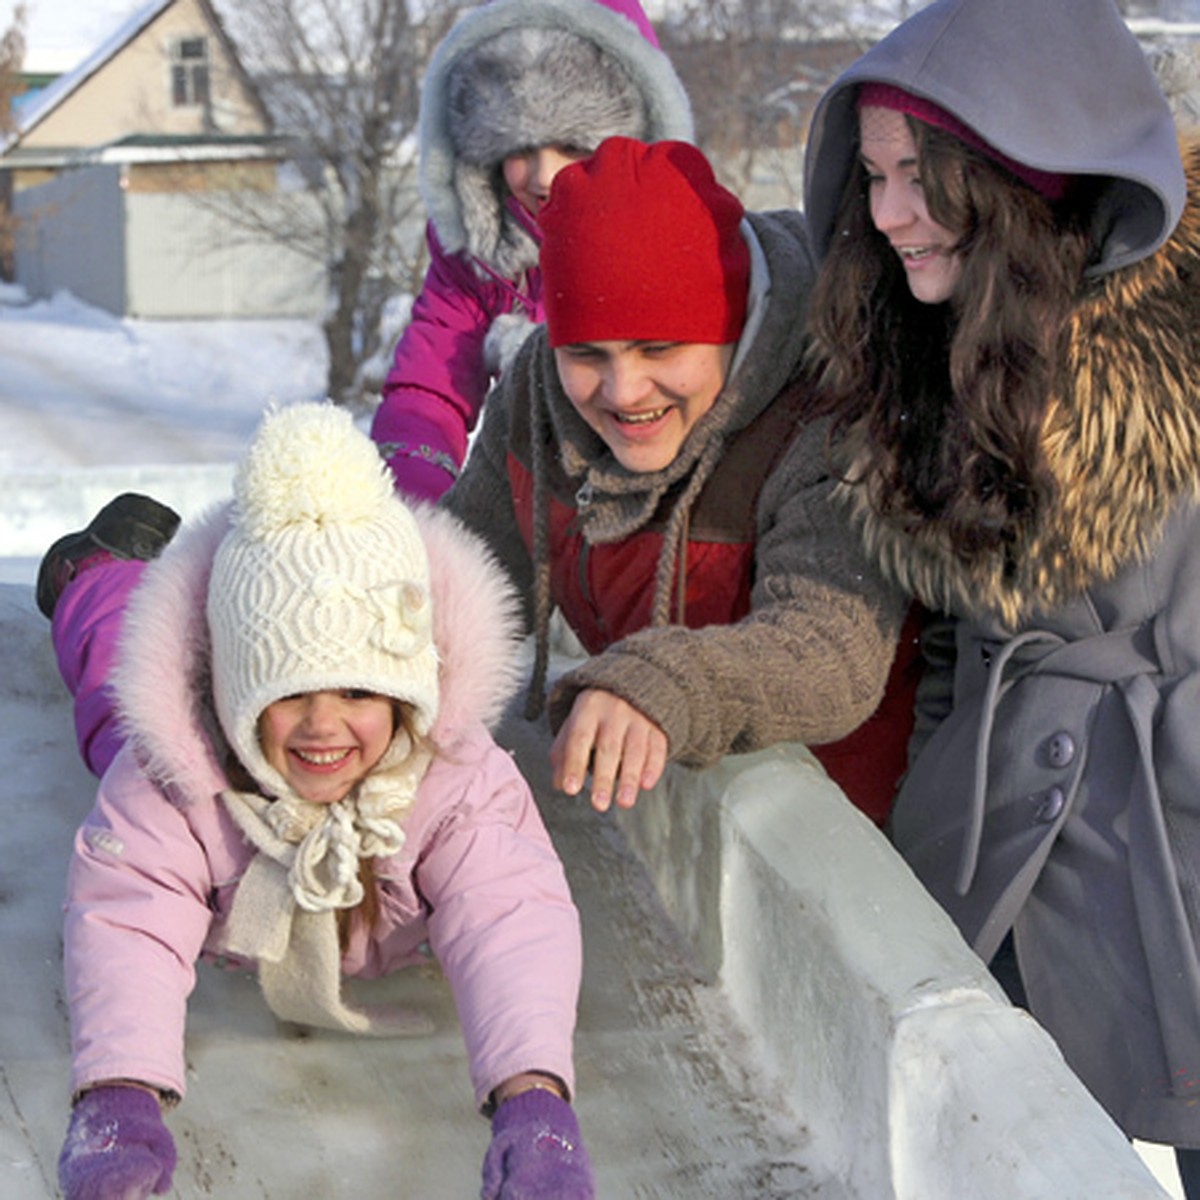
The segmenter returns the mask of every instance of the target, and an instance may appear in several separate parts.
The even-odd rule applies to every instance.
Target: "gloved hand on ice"
[[[537,1088],[522,1092],[501,1104],[492,1121],[492,1138],[483,1166],[483,1187],[480,1200],[593,1200],[595,1193],[594,1169],[581,1137],[577,1118],[570,1104],[547,1090]]]
[[[58,1164],[59,1182],[66,1200],[144,1200],[152,1194],[164,1194],[170,1189],[177,1155],[174,1142],[163,1121],[159,1101],[151,1092],[129,1085],[103,1085],[86,1092],[75,1104]]]

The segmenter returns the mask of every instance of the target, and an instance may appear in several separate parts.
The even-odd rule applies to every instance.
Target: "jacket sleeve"
[[[127,604],[147,565],[143,561],[117,558],[81,573],[70,588],[65,590],[56,605],[51,630],[59,671],[72,697],[77,744],[85,763],[96,776],[101,776],[113,760],[125,739],[117,718],[109,681],[115,658]]]
[[[623,639],[562,677],[551,694],[550,719],[557,730],[581,689],[598,688],[619,695],[657,723],[667,735],[670,759],[690,766],[707,767],[726,754],[750,752],[784,740],[821,745],[846,736],[874,712],[882,697],[907,605],[902,592],[888,585],[870,562],[844,511],[832,500],[835,483],[825,465],[823,424],[802,429],[760,494],[751,612],[738,623],[692,630],[676,626],[644,630]]]
[[[185,1089],[184,1036],[187,1000],[195,983],[195,965],[213,917],[208,902],[210,883],[205,854],[180,811],[140,771],[129,748],[122,750],[101,782],[96,804],[77,834],[68,873],[64,934],[64,974],[72,1037],[72,1091],[102,1079],[131,1078],[183,1095]]]
[[[422,851],[417,868],[417,885],[430,910],[428,925],[430,943],[453,989],[477,1103],[483,1107],[491,1091],[503,1080],[522,1071],[539,1070],[559,1076],[573,1093],[573,1039],[582,965],[580,923],[562,867],[526,783],[510,756],[493,743],[460,784],[459,796]]]
[[[477,420],[491,381],[485,361],[484,341],[492,320],[507,307],[499,290],[478,277],[465,256],[444,253],[431,227],[427,228],[430,262],[421,290],[414,302],[410,319],[394,351],[393,362],[382,389],[382,399],[372,422],[371,435],[391,467],[399,488],[422,498],[436,500],[451,484],[466,455],[468,436]]]

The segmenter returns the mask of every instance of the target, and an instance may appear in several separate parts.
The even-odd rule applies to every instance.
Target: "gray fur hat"
[[[463,16],[433,54],[422,87],[420,131],[422,195],[443,248],[450,253],[464,250],[510,279],[537,264],[537,241],[505,207],[500,165],[505,157],[524,149],[547,145],[569,145],[592,150],[607,136],[620,135],[649,140],[692,140],[693,124],[687,96],[666,55],[647,39],[635,21],[601,0],[494,0]]]
[[[554,144],[593,150],[609,135],[637,137],[646,125],[645,101],[622,64],[591,41],[560,29],[513,29],[467,51],[449,72],[449,131],[456,152],[463,166],[493,168],[509,155],[525,149]]]

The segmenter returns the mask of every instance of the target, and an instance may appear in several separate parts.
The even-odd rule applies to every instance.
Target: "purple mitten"
[[[152,1194],[164,1194],[170,1189],[177,1155],[172,1137],[163,1122],[158,1098],[141,1088],[121,1085],[106,1085],[87,1092],[75,1104],[58,1164],[59,1182],[66,1200],[143,1200]]]
[[[422,445],[420,453],[397,452],[387,461],[394,477],[396,490],[408,501],[423,501],[436,502],[454,483],[457,473],[457,465],[448,454],[434,451]]]
[[[536,1088],[521,1093],[501,1104],[492,1121],[492,1139],[484,1161],[481,1200],[593,1200],[596,1192],[592,1164],[581,1138],[578,1122],[571,1105],[545,1089]]]

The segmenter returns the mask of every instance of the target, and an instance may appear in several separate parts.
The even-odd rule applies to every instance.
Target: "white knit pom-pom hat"
[[[329,403],[305,403],[268,412],[235,475],[231,525],[214,558],[206,605],[212,648],[213,693],[219,722],[236,755],[261,785],[276,795],[286,786],[261,753],[257,729],[260,714],[274,701],[297,693],[355,688],[393,697],[411,707],[413,734],[426,735],[437,716],[438,662],[432,631],[429,565],[424,543],[413,515],[395,493],[392,478],[371,440],[356,428],[348,412]]]

